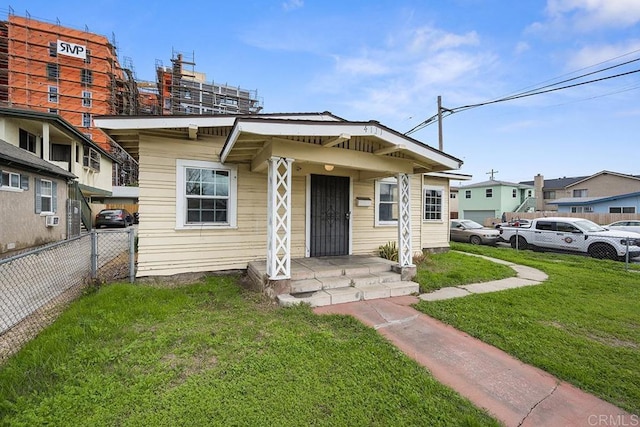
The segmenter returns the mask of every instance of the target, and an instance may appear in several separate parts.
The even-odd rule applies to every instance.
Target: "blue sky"
[[[444,107],[451,108],[487,101],[640,58],[640,0],[381,0],[192,1],[181,3],[104,0],[55,2],[35,0],[10,4],[15,13],[80,28],[115,38],[120,58],[131,57],[138,79],[153,80],[156,59],[169,66],[173,50],[195,58],[196,70],[207,74],[208,80],[259,91],[266,112],[304,112],[329,111],[348,120],[375,120],[404,133],[435,113],[437,96],[442,96]],[[640,72],[626,76],[569,89],[462,111],[443,119],[444,151],[465,161],[461,172],[474,176],[472,182],[485,181],[491,169],[498,171],[494,178],[506,181],[532,180],[539,172],[547,178],[588,175],[604,170],[640,175]],[[436,123],[411,135],[430,146],[438,147]],[[594,78],[640,69],[640,61],[590,76]]]

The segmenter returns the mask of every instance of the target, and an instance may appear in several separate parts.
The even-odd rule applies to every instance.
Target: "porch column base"
[[[265,278],[264,292],[268,297],[273,298],[281,294],[287,294],[291,293],[291,279],[284,279],[276,280]]]
[[[412,281],[417,274],[417,268],[415,265],[403,266],[397,265],[393,265],[391,270],[401,275],[401,281]]]

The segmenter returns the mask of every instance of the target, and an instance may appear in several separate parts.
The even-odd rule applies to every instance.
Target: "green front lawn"
[[[472,252],[506,260],[540,269],[549,275],[549,279],[541,285],[438,302],[419,302],[418,309],[503,350],[526,362],[542,369],[635,414],[640,412],[640,266],[634,265],[626,272],[624,263],[563,254],[536,253],[529,251],[515,251],[509,248],[496,248],[454,244],[454,249]],[[466,268],[463,261],[459,268]]]
[[[450,252],[426,255],[417,266],[417,274],[414,280],[419,283],[421,293],[431,292],[441,288],[502,279],[515,276],[516,272],[510,267],[481,258],[450,251]]]
[[[241,290],[235,277],[208,278],[205,283],[171,289],[159,289],[141,285],[117,284],[106,286],[74,303],[57,321],[0,368],[0,418],[2,425],[28,426],[41,425],[70,426],[207,426],[211,425],[282,426],[330,425],[334,426],[497,425],[495,421],[455,393],[434,380],[427,371],[394,347],[373,330],[347,316],[317,316],[307,307],[281,309],[263,301],[258,295]]]

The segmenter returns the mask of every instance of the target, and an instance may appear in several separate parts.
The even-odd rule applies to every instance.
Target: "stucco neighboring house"
[[[27,248],[65,239],[67,235],[66,205],[67,201],[67,184],[76,179],[75,175],[20,148],[0,139],[0,171],[1,175],[0,190],[0,254],[6,254]]]
[[[461,218],[475,221],[481,224],[488,225],[501,219],[503,213],[507,213],[509,218],[521,212],[527,212],[533,210],[535,205],[535,195],[534,186],[497,180],[490,180],[482,182],[459,187],[458,204]]]
[[[559,206],[555,201],[563,199],[565,202],[567,198],[577,199],[597,197],[598,198],[625,194],[640,191],[640,175],[631,175],[608,171],[601,171],[589,176],[567,177],[555,179],[546,179],[540,174],[534,177],[534,181],[525,181],[520,183],[526,185],[534,185],[537,195],[542,194],[542,198],[538,197],[536,210],[543,211],[560,211]]]
[[[448,222],[450,179],[462,179],[450,170],[459,169],[463,161],[373,121],[353,123],[326,112],[243,116],[155,117],[102,117],[96,119],[96,124],[139,161],[139,211],[142,218],[139,229],[138,277],[247,268],[250,261],[266,260],[268,278],[273,281],[290,279],[290,259],[376,253],[379,246],[391,241],[398,242],[400,268],[411,268],[413,255],[425,249],[438,250],[449,246]]]
[[[32,157],[42,160],[54,165],[67,172],[74,178],[68,191],[69,198],[81,202],[81,218],[87,228],[91,228],[92,215],[89,205],[91,198],[97,196],[107,196],[111,194],[112,184],[113,163],[116,159],[69,123],[56,114],[13,108],[0,108],[0,139],[19,148]]]
[[[636,192],[612,196],[596,197],[570,197],[558,199],[554,201],[558,208],[558,212],[563,213],[585,213],[606,214],[636,214],[640,213],[640,191]],[[625,219],[633,219],[638,218],[634,215],[631,215]],[[624,220],[624,217],[619,218]]]

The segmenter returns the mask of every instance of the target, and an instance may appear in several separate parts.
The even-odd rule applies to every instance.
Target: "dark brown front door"
[[[349,219],[350,215],[349,206],[349,177],[344,177],[320,175],[311,175],[311,197],[310,246],[310,257],[349,255]]]

